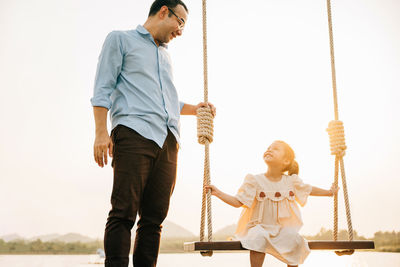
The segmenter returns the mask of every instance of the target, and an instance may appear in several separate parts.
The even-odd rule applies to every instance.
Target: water
[[[302,266],[313,267],[321,266],[328,267],[369,267],[396,266],[400,267],[400,253],[359,252],[351,256],[337,256],[333,252],[317,251],[313,251]],[[157,267],[218,267],[224,266],[235,267],[245,267],[250,266],[248,252],[243,252],[239,253],[216,253],[211,257],[203,257],[198,254],[160,254]],[[28,266],[33,267],[91,267],[104,266],[104,264],[90,264],[96,259],[97,255],[0,255],[0,267],[24,267]],[[286,265],[267,254],[264,264],[265,267],[285,267]]]

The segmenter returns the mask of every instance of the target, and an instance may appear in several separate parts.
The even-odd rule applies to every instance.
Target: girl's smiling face
[[[269,165],[275,165],[277,166],[280,165],[282,169],[290,163],[286,156],[285,149],[283,144],[279,142],[273,142],[268,148],[266,152],[264,153],[263,158],[266,164]]]

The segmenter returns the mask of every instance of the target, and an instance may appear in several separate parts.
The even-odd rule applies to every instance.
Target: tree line
[[[98,241],[87,243],[76,242],[68,243],[56,241],[43,242],[39,239],[34,241],[30,241],[18,240],[6,242],[0,238],[0,254],[95,254],[97,249],[103,247],[103,241]]]
[[[98,248],[103,249],[103,241],[100,240],[86,243],[76,242],[68,243],[57,241],[44,242],[40,240],[31,241],[19,240],[6,242],[0,238],[0,254],[95,254]],[[388,252],[400,252],[400,232],[390,231],[392,232],[384,232],[380,231],[375,233],[372,239],[375,243],[375,251]],[[160,253],[176,253],[183,252],[183,242],[195,241],[187,239],[161,239]],[[332,240],[332,230],[329,230],[322,228],[319,233],[313,236],[304,236],[308,240]],[[338,240],[348,240],[347,230],[342,230],[338,232]],[[354,240],[368,240],[365,237],[358,235],[356,231],[353,232]],[[228,240],[229,236],[219,236],[215,239],[222,240]]]

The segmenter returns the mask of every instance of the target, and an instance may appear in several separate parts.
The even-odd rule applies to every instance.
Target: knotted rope
[[[334,108],[335,120],[330,122],[327,130],[330,137],[331,154],[335,156],[335,163],[334,184],[338,187],[339,165],[342,178],[342,182],[346,211],[348,230],[348,238],[351,242],[353,239],[353,231],[351,219],[350,208],[346,179],[343,156],[345,155],[346,146],[345,143],[343,122],[339,121],[337,92],[336,81],[335,61],[334,54],[333,32],[332,27],[331,4],[330,0],[327,0],[327,6],[328,20],[330,43],[331,66],[333,94],[334,98]],[[334,226],[333,237],[334,241],[337,241],[338,235],[338,206],[337,193],[334,196]],[[350,255],[354,253],[354,250],[347,250],[343,251],[334,251],[338,255]]]
[[[206,190],[205,187],[210,184],[210,170],[209,149],[209,145],[213,140],[213,117],[209,107],[202,107],[197,109],[197,115],[198,143],[205,145],[205,149],[204,172],[203,181],[202,206],[201,213],[200,241],[204,241],[205,237],[204,233],[205,231],[205,214],[207,209],[208,235],[208,241],[212,242],[212,229],[211,194],[210,190]],[[204,102],[208,104],[208,83],[207,60],[207,35],[206,12],[206,0],[202,0],[203,20],[203,61],[204,83]],[[200,253],[204,256],[212,256],[213,251],[205,251]]]
[[[330,122],[328,126],[327,131],[330,137],[331,155],[335,155],[341,157],[343,157],[345,154],[346,147],[344,133],[344,129],[343,122],[338,120],[334,120]]]
[[[207,107],[201,107],[197,109],[197,128],[198,134],[197,132],[198,140],[199,144],[205,145],[208,141],[208,143],[212,143],[213,139],[213,116],[211,112],[211,109]]]

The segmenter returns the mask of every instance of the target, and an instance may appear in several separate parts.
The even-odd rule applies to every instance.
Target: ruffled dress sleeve
[[[247,174],[245,178],[243,183],[235,196],[241,203],[249,208],[251,208],[252,205],[255,199],[257,190],[257,182],[254,176],[250,174]]]
[[[289,177],[291,177],[294,189],[295,198],[298,203],[302,206],[303,206],[306,204],[308,196],[309,196],[312,190],[312,186],[308,184],[303,183],[303,181],[297,176],[299,175],[292,175]]]

